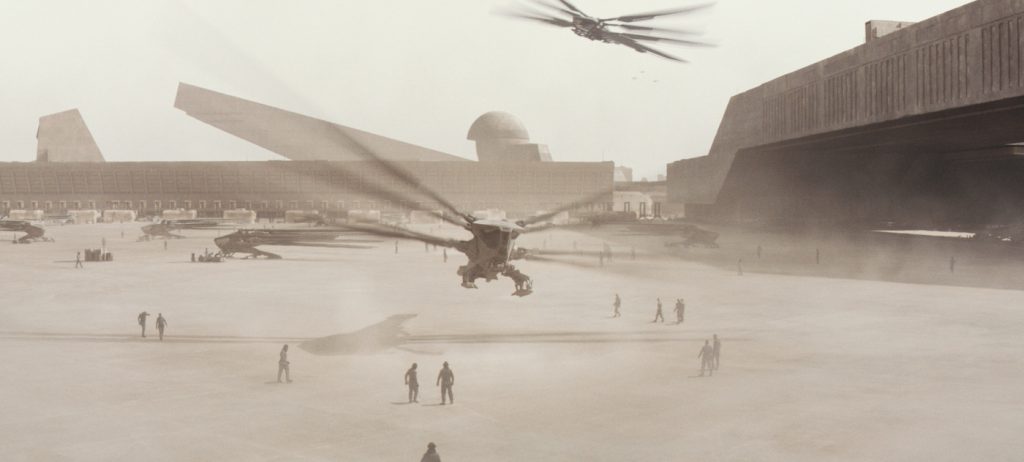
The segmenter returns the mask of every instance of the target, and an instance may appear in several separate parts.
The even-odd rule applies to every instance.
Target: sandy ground
[[[536,294],[511,298],[512,281],[500,280],[471,291],[459,287],[455,269],[464,259],[451,251],[448,264],[416,242],[402,242],[397,256],[390,241],[373,250],[278,248],[287,260],[191,264],[188,254],[212,246],[213,231],[190,232],[190,239],[136,243],[137,226],[103,225],[48,227],[56,243],[0,246],[0,271],[4,303],[0,304],[0,343],[7,368],[0,384],[0,459],[7,461],[286,461],[418,461],[428,441],[436,442],[443,461],[681,461],[694,460],[821,461],[825,460],[1014,461],[1024,457],[1024,291],[957,286],[943,252],[914,256],[895,273],[866,269],[860,259],[845,266],[835,263],[838,244],[825,242],[826,264],[815,265],[804,240],[785,245],[778,238],[722,236],[723,249],[678,251],[682,258],[629,261],[622,252],[605,267],[582,268],[538,261],[518,264],[536,280]],[[712,377],[699,377],[697,351],[714,332],[723,338],[722,368]],[[528,246],[600,248],[594,237],[565,232],[524,237]],[[456,405],[441,407],[434,377],[446,359],[456,373]],[[688,311],[684,325],[653,324],[655,297],[662,297],[669,320],[674,298],[685,297]],[[960,246],[958,275],[966,281],[981,280],[989,268],[984,259]],[[104,236],[116,260],[74,269],[75,249],[98,247]],[[403,374],[413,361],[420,364],[421,404],[407,405]],[[278,350],[290,343],[293,384],[276,384]],[[618,247],[638,245],[642,257],[667,251],[652,239],[617,237]],[[996,264],[1008,288],[1024,264],[1004,257]],[[142,309],[150,312],[150,338],[140,339],[135,317]],[[164,342],[155,339],[153,320],[159,311],[170,323]],[[623,296],[622,319],[609,318],[614,293]],[[878,281],[910,273],[914,283]],[[764,257],[758,263],[751,248],[765,241]],[[738,257],[748,262],[742,277],[734,266]],[[884,254],[897,259],[899,249],[884,248]]]

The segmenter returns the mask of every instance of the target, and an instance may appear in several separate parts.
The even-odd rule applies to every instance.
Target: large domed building
[[[467,139],[475,142],[478,160],[482,162],[551,162],[551,157],[546,145],[531,143],[527,129],[517,117],[506,112],[492,111],[482,115],[474,121],[468,132]]]

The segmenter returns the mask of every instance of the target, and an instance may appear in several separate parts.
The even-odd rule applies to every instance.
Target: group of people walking
[[[441,386],[441,405],[445,405],[449,403],[454,404],[453,389],[455,379],[454,374],[446,360],[439,373],[436,382],[436,386]],[[418,364],[414,362],[405,374],[405,383],[408,388],[408,403],[418,403],[419,384],[417,370]]]
[[[148,312],[144,311],[138,314],[137,319],[138,323],[141,328],[141,337],[146,338],[146,326],[148,317],[151,316]],[[168,324],[166,320],[162,315],[162,313],[158,313],[158,316],[156,320],[156,327],[159,333],[159,338],[162,342],[164,335],[164,331]]]
[[[681,324],[684,322],[685,314],[685,301],[680,297],[676,302],[674,310],[676,317],[676,324]],[[652,323],[665,322],[663,311],[663,304],[659,297],[656,303],[656,312]],[[615,294],[615,298],[613,304],[613,309],[612,318],[616,318],[621,317],[621,313],[620,309],[622,304],[619,294]]]
[[[701,377],[707,372],[709,375],[713,375],[713,371],[718,369],[721,349],[721,341],[715,333],[712,339],[706,340],[704,345],[698,354],[698,357],[701,361]],[[676,300],[674,311],[676,315],[676,324],[682,324],[685,319],[685,304],[684,299],[680,298]],[[656,305],[656,312],[652,323],[665,322],[663,310],[663,304],[660,298],[657,298]],[[615,298],[613,304],[613,318],[621,317],[621,313],[620,308],[622,303],[619,294],[615,294]]]

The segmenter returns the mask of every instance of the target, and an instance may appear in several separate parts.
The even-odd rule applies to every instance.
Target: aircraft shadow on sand
[[[428,344],[453,344],[514,343],[518,344],[539,343],[651,343],[674,342],[702,342],[704,338],[652,332],[547,332],[414,335],[407,334],[402,326],[416,314],[402,314],[392,316],[381,322],[353,332],[333,335],[303,342],[300,346],[305,351],[319,355],[340,355],[375,352],[393,348],[405,348]]]

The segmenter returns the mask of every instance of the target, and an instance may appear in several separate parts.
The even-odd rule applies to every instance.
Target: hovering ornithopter
[[[577,35],[591,40],[627,46],[641,53],[651,53],[678,62],[688,62],[685,60],[650,47],[642,42],[658,42],[687,46],[714,46],[709,43],[674,37],[651,35],[651,33],[678,35],[694,35],[698,33],[692,30],[638,25],[632,23],[646,21],[665,16],[686,14],[709,7],[710,3],[665,10],[607,18],[596,18],[585,13],[567,0],[557,0],[560,5],[550,0],[534,0],[533,2],[545,8],[558,12],[561,16],[555,16],[520,5],[517,9],[500,10],[496,13],[504,16],[538,22],[558,27],[569,28]]]

